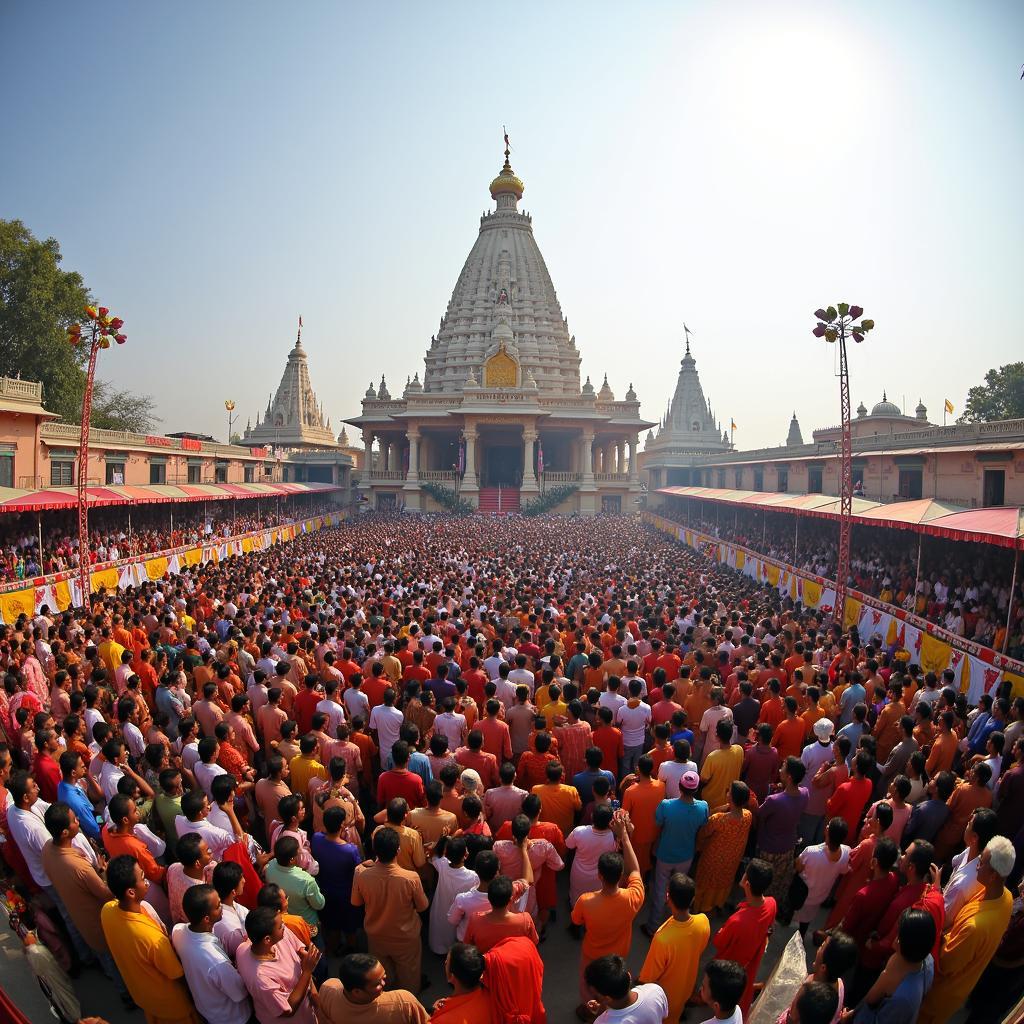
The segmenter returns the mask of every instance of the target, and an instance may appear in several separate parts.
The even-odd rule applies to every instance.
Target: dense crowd
[[[214,537],[226,537],[267,528],[335,510],[336,504],[304,498],[287,498],[279,510],[276,499],[214,502],[200,502],[136,505],[129,512],[121,505],[90,510],[90,565],[205,542]],[[77,515],[73,510],[46,513],[41,533],[43,549],[40,555],[40,522],[34,514],[6,515],[0,521],[0,583],[70,570],[79,566]]]
[[[859,591],[916,614],[958,636],[1002,652],[1005,639],[1009,656],[1024,659],[1024,579],[1018,580],[1013,595],[1013,616],[1007,637],[1013,567],[1013,553],[991,545],[958,542],[929,537],[924,538],[920,577],[917,562],[918,537],[910,532],[855,525],[851,545],[851,575],[848,582]],[[719,517],[687,517],[686,511],[667,506],[658,510],[660,514],[724,540],[728,540],[824,578],[834,579],[836,571],[836,524],[818,519],[772,516],[770,523],[760,517],[723,508]]]
[[[974,709],[943,679],[902,660],[626,516],[591,519],[372,518],[96,600],[89,614],[40,615],[1,627],[0,850],[38,934],[60,964],[103,970],[126,1007],[140,1006],[150,1024],[284,1024],[544,1022],[553,991],[579,985],[577,1017],[602,1024],[773,1021],[795,1024],[943,1024],[966,1005],[975,1024],[997,1022],[1023,991],[1024,913],[1015,895],[1024,853],[1024,699],[988,693]],[[772,974],[764,953],[774,933],[790,935],[799,970]],[[433,957],[443,959],[448,994],[423,989]],[[567,926],[580,952],[550,955]]]

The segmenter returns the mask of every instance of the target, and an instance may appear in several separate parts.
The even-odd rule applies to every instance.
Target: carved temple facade
[[[391,397],[385,378],[367,389],[360,415],[345,422],[362,430],[361,491],[374,508],[440,509],[448,491],[485,512],[511,512],[557,487],[564,497],[554,511],[585,514],[635,510],[640,493],[638,436],[652,424],[641,419],[638,400],[631,384],[623,400],[617,400],[606,378],[600,390],[580,378],[581,359],[534,236],[531,216],[518,210],[524,186],[510,166],[506,149],[504,166],[489,188],[497,208],[481,217],[478,237],[463,267],[444,316],[426,354],[423,381],[417,372],[399,397]]]

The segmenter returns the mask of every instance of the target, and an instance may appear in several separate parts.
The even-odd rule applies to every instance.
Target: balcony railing
[[[632,479],[630,473],[594,473],[595,482],[602,483],[621,483],[626,484],[630,483]]]
[[[456,478],[456,472],[452,470],[441,471],[433,470],[420,470],[418,473],[419,480],[426,482],[453,482]]]
[[[0,396],[9,398],[30,400],[38,404],[42,404],[42,383],[38,382],[6,377],[0,377]]]
[[[375,481],[382,481],[395,482],[404,481],[405,477],[405,473],[397,469],[380,469],[362,473],[363,477]]]
[[[543,475],[544,482],[548,484],[577,483],[581,481],[582,477],[581,473],[558,471],[546,471]]]

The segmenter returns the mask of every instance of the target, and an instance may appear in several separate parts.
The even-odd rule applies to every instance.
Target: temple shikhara
[[[509,512],[543,496],[554,512],[634,511],[640,492],[638,434],[655,424],[643,421],[632,384],[618,400],[606,376],[598,389],[580,373],[581,358],[533,232],[532,216],[518,209],[525,187],[511,167],[507,144],[504,165],[489,187],[496,208],[481,217],[478,237],[461,271],[436,334],[431,337],[421,380],[418,370],[393,397],[385,377],[367,388],[360,415],[346,422],[361,429],[364,452],[360,486],[373,507],[437,510],[457,497],[482,511]]]

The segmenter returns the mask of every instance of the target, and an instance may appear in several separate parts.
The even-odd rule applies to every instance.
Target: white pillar
[[[407,435],[409,446],[409,465],[406,477],[406,483],[412,483],[418,481],[419,444],[420,436],[418,430],[408,430]]]
[[[628,470],[631,483],[637,481],[638,477],[638,468],[637,451],[638,443],[636,437],[631,437],[628,442],[629,450],[629,468]]]
[[[468,488],[476,489],[478,485],[476,470],[476,449],[477,433],[475,429],[465,430],[465,470],[461,485],[463,489]]]
[[[584,431],[581,440],[581,484],[593,486],[594,482],[594,466],[595,452],[593,448],[594,438],[593,432]]]
[[[523,466],[523,478],[522,489],[527,490],[536,490],[538,486],[534,468],[534,448],[538,435],[536,431],[531,429],[524,429],[523,436],[524,445]]]

